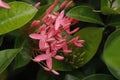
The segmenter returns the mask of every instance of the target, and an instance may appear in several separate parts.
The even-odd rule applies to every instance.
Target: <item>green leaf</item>
[[[21,49],[8,49],[0,51],[0,73],[2,73],[8,66],[19,52]]]
[[[3,40],[3,36],[0,36],[0,47],[2,44]]]
[[[111,5],[110,0],[101,0],[101,10],[103,14],[120,14],[120,1],[119,0],[115,0]]]
[[[83,47],[81,48],[77,48],[73,46],[71,46],[71,48],[73,51],[74,52],[70,55],[68,55],[68,61],[74,68],[78,68],[82,66],[92,59],[96,52],[98,48],[102,38],[102,34],[104,29],[103,28],[93,27],[87,27],[83,29],[82,29],[73,36],[75,37],[76,36],[80,36],[80,39],[84,40],[85,42]]]
[[[86,77],[81,80],[115,80],[112,76],[105,74],[93,74],[91,75]]]
[[[53,59],[53,69],[61,71],[71,71],[73,69],[69,64],[64,61],[60,61]]]
[[[119,65],[120,60],[119,55],[120,57],[120,48],[119,50],[120,44],[120,30],[116,30],[118,31],[113,32],[108,38],[105,44],[103,55],[103,59],[107,65],[108,65],[114,68],[119,69],[120,69],[120,63]]]
[[[31,59],[29,54],[31,53],[30,50],[30,46],[29,42],[25,36],[24,35],[20,35],[19,38],[18,36],[15,42],[15,48],[22,48],[22,49],[19,53],[15,58],[14,63],[14,69],[20,68],[26,65],[30,62]]]
[[[23,26],[24,25],[33,18],[37,11],[37,9],[32,6],[28,4],[23,2],[18,2],[17,1],[13,2],[9,3],[9,4],[11,8],[9,9],[5,9],[1,8],[0,11],[1,11],[0,16],[0,35],[4,34],[19,28]]]
[[[61,61],[53,60],[53,69],[63,71],[69,71],[73,69],[74,68],[78,68],[82,66],[92,59],[92,58],[95,54],[98,48],[102,38],[102,34],[104,29],[103,28],[91,27],[86,27],[88,28],[81,29],[79,32],[74,35],[75,36],[81,35],[80,36],[80,38],[84,40],[85,40],[84,47],[80,48],[77,48],[73,46],[70,47],[72,48],[68,47],[73,50],[73,53],[67,55],[63,55],[65,56],[65,61]]]
[[[120,15],[112,15],[110,19],[110,21],[108,25],[113,26],[120,26]]]
[[[119,80],[120,80],[120,69],[116,69],[112,67],[108,66],[109,71],[111,72],[113,76],[114,76]]]
[[[65,76],[65,80],[80,80],[80,79],[74,76],[68,74]]]
[[[103,26],[103,22],[102,22],[100,17],[99,17],[98,13],[93,12],[93,8],[92,8],[88,6],[79,6],[72,8],[67,14],[67,16],[69,16],[76,19],[81,21],[93,23],[102,24]]]

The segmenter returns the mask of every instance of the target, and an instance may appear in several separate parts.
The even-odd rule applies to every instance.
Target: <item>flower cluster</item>
[[[78,28],[77,28],[71,31],[70,28],[70,26],[78,22],[78,21],[67,16],[65,16],[65,10],[71,5],[73,1],[67,2],[67,0],[64,0],[64,1],[60,6],[58,11],[52,13],[52,11],[57,4],[58,2],[58,0],[54,0],[54,2],[46,11],[45,15],[40,22],[40,20],[34,20],[31,25],[30,27],[33,28],[31,27],[35,27],[39,25],[41,26],[36,30],[36,32],[29,35],[29,37],[35,40],[38,40],[39,48],[40,51],[38,55],[34,57],[33,61],[36,62],[40,63],[44,63],[45,64],[41,64],[41,65],[46,71],[50,71],[55,74],[58,75],[59,75],[59,73],[53,69],[52,68],[52,58],[55,58],[57,60],[64,60],[64,57],[58,54],[60,53],[60,52],[64,54],[67,54],[72,53],[72,50],[69,50],[68,45],[68,44],[72,44],[76,46],[77,47],[82,47],[84,42],[84,40],[80,40],[79,37],[80,36],[77,36],[69,40],[70,39],[68,39],[70,35],[78,31],[80,29]],[[42,25],[39,24],[41,23]],[[45,61],[45,63],[44,62],[42,61]]]
[[[8,9],[11,7],[6,3],[1,0],[0,1],[0,7],[2,7]]]

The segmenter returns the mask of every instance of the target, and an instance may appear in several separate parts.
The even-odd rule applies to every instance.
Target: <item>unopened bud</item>
[[[32,28],[38,26],[40,24],[40,20],[35,20],[31,23],[30,27]]]
[[[36,3],[34,7],[36,8],[40,8],[39,7],[41,3],[39,2],[37,3]]]

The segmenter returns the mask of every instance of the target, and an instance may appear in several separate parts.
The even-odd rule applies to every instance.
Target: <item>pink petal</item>
[[[44,24],[41,26],[40,27],[37,31],[37,33],[42,33],[40,32],[46,30],[46,25]]]
[[[55,23],[55,30],[58,30],[60,26],[62,20],[64,16],[64,9],[58,16]]]
[[[72,24],[73,25],[79,22],[78,20],[74,19],[73,18],[71,22]]]
[[[62,56],[56,55],[54,58],[58,60],[64,60],[64,57]]]
[[[46,71],[50,71],[52,70],[46,67],[44,67],[44,70]]]
[[[65,8],[66,9],[70,7],[72,5],[73,1],[74,0],[72,0],[69,2],[68,3]]]
[[[32,28],[38,26],[40,24],[40,20],[35,20],[31,23],[30,27]]]
[[[39,2],[37,3],[36,3],[34,7],[36,8],[40,8],[39,7],[41,3]]]
[[[50,38],[54,36],[55,34],[54,26],[52,25],[50,25],[50,28],[47,34],[48,34],[47,37]]]
[[[46,61],[47,67],[50,69],[52,69],[52,58],[48,58]]]
[[[1,0],[0,1],[0,7],[2,7],[8,9],[11,7],[6,3]]]
[[[60,75],[59,74],[57,71],[53,70],[51,70],[52,73],[56,75]]]
[[[54,21],[56,18],[56,16],[51,14],[49,14],[48,17],[52,18]]]
[[[41,54],[37,56],[32,60],[35,62],[40,62],[47,59],[48,57],[50,57],[45,54]]]
[[[68,34],[72,34],[78,31],[80,29],[78,28],[75,29],[71,31],[69,30],[71,29],[67,29],[66,31]]]
[[[55,41],[55,38],[51,38],[47,39],[47,42],[51,42]]]
[[[46,14],[48,14],[54,9],[58,2],[58,0],[54,0],[54,3],[46,10]]]
[[[83,47],[84,40],[79,40],[75,42],[74,41],[74,45],[78,47]]]
[[[30,34],[29,37],[33,39],[41,39],[41,38],[40,34],[32,33],[34,34]]]
[[[73,43],[79,39],[79,36],[77,36],[73,38],[68,42],[66,43],[70,44],[68,43]]]
[[[72,50],[63,50],[64,53],[67,54],[72,52]]]
[[[54,57],[57,53],[57,51],[55,50],[51,52],[52,55],[50,56]]]
[[[67,1],[68,0],[64,0],[64,2],[60,5],[60,9],[64,7],[66,5]]]
[[[48,48],[49,48],[48,42],[47,44],[46,41],[43,39],[39,41],[39,46],[40,50],[44,51],[45,50]]]
[[[77,47],[83,47],[83,45],[81,44],[75,43],[73,44]]]

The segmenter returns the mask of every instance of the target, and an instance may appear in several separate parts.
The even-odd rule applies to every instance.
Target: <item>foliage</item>
[[[48,8],[53,4],[54,0],[3,0],[4,2],[10,6],[10,8],[6,8],[7,5],[3,6],[1,2],[0,3],[0,80],[55,80],[120,80],[120,57],[119,59],[120,52],[120,48],[119,50],[120,44],[120,0],[74,0],[71,6],[63,8],[59,8],[59,6],[64,0],[58,0],[58,5],[54,6],[54,10],[53,10],[49,12]],[[64,60],[60,61],[56,60],[57,59],[52,59],[53,63],[53,70],[57,70],[60,74],[58,77],[50,72],[45,72],[47,71],[43,70],[44,66],[48,65],[47,62],[42,61],[44,62],[40,63],[40,62],[35,63],[35,57],[41,52],[45,52],[37,49],[39,44],[35,44],[39,42],[36,40],[31,39],[29,35],[33,33],[37,33],[37,29],[44,23],[43,17],[47,14],[46,9],[49,13],[53,13],[55,16],[59,16],[57,14],[61,12],[63,10],[65,10],[65,14],[64,17],[69,17],[75,20],[75,24],[72,24],[70,29],[71,31],[77,29],[75,28],[80,28],[80,30],[73,34],[72,34],[67,38],[70,40],[77,36],[80,36],[80,40],[84,40],[84,41],[83,45],[79,48],[74,46],[75,45],[68,44],[69,49],[73,52],[69,54],[63,54],[61,47],[60,50],[58,54],[60,59],[64,57]],[[34,6],[38,1],[42,2],[40,6]],[[65,32],[61,32],[64,36],[67,32],[63,31]],[[39,22],[37,24],[37,22],[33,24],[32,24],[35,20]],[[72,1],[70,0],[66,0],[67,2]],[[47,24],[48,20],[47,22],[46,20],[46,25],[50,24]],[[54,13],[54,12],[58,12],[58,13]],[[44,39],[44,35],[42,38]],[[54,57],[56,56],[51,56]]]

